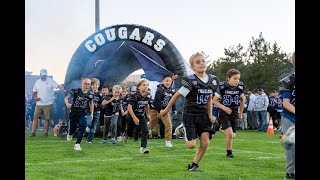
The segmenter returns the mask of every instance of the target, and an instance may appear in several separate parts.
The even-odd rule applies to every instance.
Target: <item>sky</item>
[[[224,56],[224,49],[241,44],[246,50],[252,37],[257,38],[261,32],[266,41],[272,43],[276,42],[284,53],[292,53],[295,49],[295,0],[289,0],[177,0],[100,0],[100,29],[117,24],[137,24],[148,27],[160,33],[170,40],[180,52],[187,62],[192,53],[203,50],[212,61]],[[25,0],[25,70],[30,72],[34,75],[39,75],[40,69],[46,68],[50,76],[60,84],[64,83],[67,68],[72,56],[81,43],[91,35],[95,33],[95,0]]]

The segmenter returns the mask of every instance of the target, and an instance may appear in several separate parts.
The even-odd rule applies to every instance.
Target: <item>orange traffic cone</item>
[[[272,118],[271,116],[269,119],[269,122],[267,134],[274,134],[274,131]]]

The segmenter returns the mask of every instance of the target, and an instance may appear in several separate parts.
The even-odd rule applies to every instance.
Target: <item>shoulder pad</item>
[[[89,93],[88,97],[92,99],[94,98],[94,95],[90,93]]]
[[[225,88],[225,81],[221,81],[223,82],[219,82],[219,86],[220,90]]]
[[[243,90],[245,89],[245,87],[244,83],[240,81],[238,85],[238,89],[239,88]]]
[[[192,75],[185,76],[189,79],[195,79],[195,77],[193,73]]]
[[[78,91],[78,89],[73,88],[72,87],[71,92],[77,93]]]

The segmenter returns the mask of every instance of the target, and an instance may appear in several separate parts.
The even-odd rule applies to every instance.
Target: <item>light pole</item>
[[[96,32],[100,30],[100,15],[99,11],[100,7],[99,6],[99,0],[95,0],[95,30]]]

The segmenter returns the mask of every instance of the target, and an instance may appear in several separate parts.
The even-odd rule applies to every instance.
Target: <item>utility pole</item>
[[[100,30],[100,11],[99,0],[95,0],[95,30],[96,32]]]

